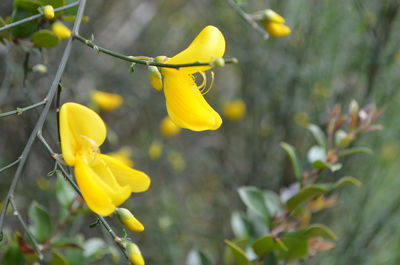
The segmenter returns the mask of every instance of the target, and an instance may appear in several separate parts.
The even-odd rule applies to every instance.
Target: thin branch
[[[39,102],[29,106],[22,108],[18,108],[18,106],[15,110],[3,113],[0,113],[0,118],[7,116],[13,115],[15,114],[19,115],[28,110],[30,110],[38,107],[43,105],[47,103],[47,99],[45,97],[45,99]]]
[[[213,66],[213,62],[197,62],[182,64],[167,64],[150,61],[148,60],[138,59],[132,56],[127,56],[107,49],[94,44],[92,40],[85,39],[85,38],[75,33],[74,38],[83,43],[89,47],[93,48],[97,52],[106,54],[116,58],[130,62],[149,66],[149,65],[153,66],[169,68],[174,68],[176,69],[184,67],[205,66]],[[238,63],[238,60],[235,58],[224,59],[225,64],[233,64]],[[153,59],[150,56],[149,59]]]
[[[18,21],[13,23],[8,24],[0,28],[0,32],[6,30],[20,25],[31,21],[42,17],[44,15],[42,14],[37,14],[32,16],[31,16]],[[55,12],[59,12],[65,10],[70,9],[78,5],[80,1],[76,1],[76,2],[70,4],[54,9]]]
[[[30,231],[27,225],[20,214],[19,213],[15,205],[13,198],[10,198],[10,203],[13,209],[13,213],[17,218],[21,224],[31,241],[36,252],[37,252],[39,259],[39,260],[43,260],[43,255],[40,249],[42,249],[41,248],[33,235]]]
[[[10,186],[6,197],[4,203],[0,216],[0,236],[3,230],[5,213],[11,199],[13,195],[20,178],[28,157],[30,153],[38,132],[42,129],[50,109],[51,104],[55,96],[56,92],[67,62],[69,58],[72,46],[72,40],[74,39],[70,38],[66,46],[61,60],[57,71],[51,86],[46,97],[47,101],[27,142],[22,152],[21,157],[17,169]],[[80,0],[78,12],[76,18],[73,29],[74,33],[78,30],[80,26],[84,8],[87,0]]]
[[[235,10],[242,19],[246,22],[263,37],[264,40],[267,40],[269,38],[269,34],[256,22],[252,19],[252,17],[241,9],[234,0],[226,0],[229,5]]]
[[[8,169],[9,168],[10,168],[16,165],[20,162],[21,158],[20,156],[18,159],[11,163],[7,165],[2,168],[0,168],[0,172],[1,172]]]

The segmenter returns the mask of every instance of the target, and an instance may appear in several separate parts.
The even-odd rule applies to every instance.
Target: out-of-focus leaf
[[[309,244],[308,239],[305,239],[301,237],[299,237],[298,233],[294,232],[289,232],[284,235],[282,239],[283,243],[287,246],[287,251],[281,250],[280,249],[277,256],[279,260],[283,260],[287,262],[291,262],[299,259],[308,255],[309,251]]]
[[[29,208],[28,215],[30,219],[31,219],[33,223],[30,227],[30,229],[32,233],[40,243],[44,242],[52,233],[52,224],[51,219],[46,209],[42,206],[36,202],[34,201],[30,206]]]
[[[210,260],[205,253],[200,250],[194,249],[192,249],[189,253],[186,259],[186,265],[210,265],[212,264]]]
[[[347,176],[348,177],[343,177],[336,182],[336,183],[332,185],[331,189],[333,189],[344,186],[349,185],[362,186],[362,182],[357,179],[356,178]]]
[[[252,246],[253,249],[257,256],[262,257],[271,252],[275,250],[282,250],[287,251],[287,247],[286,246],[279,238],[275,238],[271,235],[267,235],[265,236],[260,238],[256,240]]]
[[[54,7],[55,8],[61,7],[65,5],[65,1],[63,0],[41,0],[39,1],[43,4],[41,5],[50,5]]]
[[[60,18],[64,21],[69,22],[74,22],[76,18],[76,16],[74,15],[64,15]],[[81,22],[85,23],[89,21],[90,20],[88,16],[83,16],[81,20]]]
[[[288,155],[294,171],[294,174],[298,180],[301,177],[302,169],[300,164],[297,158],[294,147],[284,142],[281,142],[281,147],[285,150]]]
[[[325,149],[325,137],[326,139],[324,132],[322,131],[320,127],[314,124],[309,124],[308,129],[312,134],[319,146]]]
[[[105,255],[111,253],[110,249],[106,244],[103,239],[99,238],[90,238],[85,242],[84,246],[84,250],[83,254],[87,263],[90,263],[95,261],[101,258]]]
[[[264,191],[264,199],[266,207],[267,208],[269,213],[272,217],[275,216],[281,216],[283,213],[282,205],[281,201],[279,197],[275,192],[271,191]]]
[[[50,261],[50,265],[69,265],[70,263],[68,261],[60,252],[53,250],[52,255]]]
[[[68,208],[69,207],[76,196],[76,192],[73,189],[64,179],[63,175],[59,172],[57,172],[56,192],[56,196],[59,203],[66,208]]]
[[[301,236],[306,239],[309,239],[315,237],[319,237],[327,239],[335,240],[338,238],[337,237],[333,231],[328,227],[321,224],[314,224],[304,229],[303,230]]]
[[[350,155],[356,154],[358,153],[362,153],[369,154],[369,155],[373,154],[373,150],[369,148],[365,147],[354,147],[352,148],[346,149],[338,153],[338,157],[344,157]]]
[[[231,219],[230,221],[233,232],[237,238],[245,238],[249,236],[250,234],[250,224],[246,216],[241,213],[237,212],[234,212],[231,217]]]
[[[316,161],[326,161],[326,156],[325,149],[319,146],[312,146],[309,150],[307,156],[308,160],[310,163],[314,163]]]
[[[69,9],[64,11],[64,14],[71,15],[76,15],[78,9],[77,5],[76,7],[72,8]],[[70,4],[76,2],[76,0],[65,0],[65,4]]]
[[[18,245],[14,244],[12,245],[10,245],[8,249],[6,251],[2,259],[1,265],[24,265],[25,263],[24,257],[19,248]]]
[[[268,220],[270,216],[270,214],[265,204],[265,201],[263,192],[257,188],[255,187],[245,186],[238,189],[239,195],[244,204],[251,210],[253,211],[262,217],[266,220]]]
[[[10,31],[13,36],[17,38],[26,38],[31,36],[37,29],[39,23],[39,19],[36,19],[12,28]],[[16,22],[23,19],[31,16],[37,14],[37,12],[24,9],[20,7],[15,7],[12,14],[11,23]]]
[[[34,13],[38,13],[37,9],[41,6],[41,5],[40,1],[36,0],[14,0],[14,7],[16,7],[21,8]]]
[[[32,40],[35,45],[35,46],[39,47],[50,48],[57,46],[59,44],[60,40],[57,35],[56,35],[52,32],[48,30],[41,30],[37,32],[35,32],[32,36]]]
[[[298,206],[303,203],[311,199],[315,196],[319,195],[329,190],[325,187],[315,185],[311,185],[303,188],[296,194],[287,201],[286,204],[289,210],[293,210]]]
[[[235,264],[240,265],[251,265],[251,263],[249,259],[247,257],[244,251],[231,241],[227,240],[223,241],[228,245],[229,248],[232,252],[235,262]]]

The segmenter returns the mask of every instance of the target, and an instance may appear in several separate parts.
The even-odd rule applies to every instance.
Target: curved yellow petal
[[[69,166],[73,166],[75,163],[75,157],[77,153],[89,138],[95,144],[99,146],[103,143],[106,137],[106,127],[103,121],[97,113],[90,109],[80,104],[68,102],[62,105],[60,112],[60,129],[61,147],[64,159]]]
[[[194,131],[215,130],[221,126],[222,120],[219,114],[207,103],[193,79],[190,75],[179,71],[173,70],[164,75],[164,92],[166,100],[166,104],[168,113],[173,122],[180,127],[189,129]]]
[[[107,216],[114,212],[116,207],[101,184],[97,180],[97,178],[89,167],[83,160],[79,155],[76,160],[75,169],[75,175],[77,183],[81,191],[83,197],[89,208],[94,212],[103,216]]]
[[[164,62],[167,64],[181,64],[197,62],[205,62],[205,63],[214,61],[215,59],[223,57],[225,50],[225,40],[223,35],[219,29],[214,26],[209,25],[204,28],[197,36],[187,48],[173,57]],[[205,71],[211,68],[211,66],[198,66],[194,67],[184,67],[178,71],[188,73],[193,73],[201,71]],[[161,70],[163,73],[166,68]]]
[[[127,166],[118,160],[112,157],[107,155],[101,154],[101,159],[104,161],[115,177],[116,181],[122,186],[129,186],[131,192],[141,192],[145,191],[149,188],[151,181],[149,177],[143,172],[134,169]]]
[[[286,25],[281,23],[271,22],[266,22],[264,25],[267,31],[271,36],[276,37],[283,37],[289,35],[291,32],[291,28]]]

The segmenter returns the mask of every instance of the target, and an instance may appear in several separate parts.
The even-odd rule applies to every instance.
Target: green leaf
[[[315,185],[311,185],[306,187],[305,187],[287,201],[286,204],[289,210],[293,210],[298,206],[303,203],[311,199],[316,196],[321,194],[329,190],[329,189],[323,186],[319,185],[320,186]]]
[[[14,27],[10,30],[12,35],[17,38],[25,38],[29,37],[36,31],[39,24],[39,19],[37,19],[22,24],[18,26]],[[23,19],[31,16],[37,14],[37,12],[29,11],[25,9],[19,7],[15,7],[13,12],[11,20],[11,23],[16,22]]]
[[[246,216],[236,211],[232,214],[230,222],[233,232],[237,238],[245,238],[249,236],[250,234],[249,229],[250,231],[250,224]]]
[[[25,260],[18,246],[19,245],[13,244],[8,248],[3,257],[2,260],[1,264],[4,265],[23,265],[25,264]]]
[[[245,186],[238,189],[239,195],[244,204],[250,209],[262,217],[266,220],[269,220],[270,214],[265,204],[264,193],[256,187]]]
[[[14,7],[16,8],[18,7],[26,10],[37,14],[38,13],[38,9],[41,5],[40,1],[36,0],[15,0],[14,3]]]
[[[303,257],[308,256],[309,246],[308,239],[305,239],[301,237],[299,237],[297,232],[290,232],[283,235],[282,242],[287,246],[287,251],[280,250],[277,256],[279,260],[283,260],[287,262],[291,262],[299,259]]]
[[[324,133],[319,126],[318,126],[314,124],[309,124],[308,129],[312,134],[319,146],[325,149],[325,140],[326,138]]]
[[[30,229],[32,233],[40,243],[45,242],[52,233],[52,223],[49,215],[46,209],[42,206],[36,202],[34,201],[30,206],[28,211],[28,215],[30,219],[31,219],[33,223],[34,224],[30,226]]]
[[[50,260],[50,265],[68,265],[70,264],[66,258],[60,253],[57,251],[53,250],[51,259]]]
[[[212,264],[210,260],[204,252],[200,250],[194,249],[192,249],[189,253],[186,259],[186,265],[210,265]]]
[[[76,192],[75,191],[64,179],[63,175],[59,172],[57,171],[56,193],[56,197],[59,203],[66,208],[68,208],[69,207],[76,196]]]
[[[272,216],[279,216],[283,215],[284,211],[282,208],[282,204],[280,198],[275,192],[271,191],[264,191],[264,201],[267,209],[271,217]]]
[[[325,149],[319,146],[312,146],[309,150],[307,156],[308,160],[310,163],[314,163],[316,161],[326,161],[326,154]]]
[[[76,15],[78,9],[77,5],[76,7],[74,7],[64,11],[64,14],[71,15]],[[65,4],[70,4],[76,2],[76,0],[65,0]]]
[[[338,238],[337,237],[333,231],[328,227],[321,224],[314,224],[304,229],[301,236],[306,239],[315,238],[315,237],[319,237],[327,239],[335,240]]]
[[[265,236],[260,238],[256,240],[252,246],[253,249],[257,256],[262,257],[271,252],[275,250],[282,250],[286,251],[288,250],[286,246],[279,238],[275,238],[271,235],[267,235]]]
[[[240,265],[250,265],[252,264],[248,258],[247,257],[244,251],[240,248],[233,242],[228,240],[223,241],[227,244],[233,255],[234,256],[235,264]]]
[[[353,177],[344,177],[340,179],[337,182],[331,186],[331,189],[336,189],[334,188],[342,187],[348,185],[362,186],[363,185],[362,182],[357,179]]]
[[[32,36],[32,40],[35,45],[35,46],[39,47],[50,48],[54,47],[58,45],[60,41],[59,37],[52,32],[48,30],[39,30],[41,31],[35,32]]]
[[[65,1],[63,0],[40,0],[40,1],[44,7],[44,5],[50,5],[54,7],[52,8],[56,8],[61,7],[65,5]]]
[[[373,154],[373,150],[369,148],[365,147],[355,147],[347,149],[346,149],[338,153],[338,157],[343,157],[359,153],[363,153],[371,155]]]
[[[301,166],[297,158],[294,147],[284,142],[281,142],[281,146],[286,152],[289,157],[291,163],[294,171],[294,175],[295,175],[297,179],[299,179],[301,178],[302,170]]]

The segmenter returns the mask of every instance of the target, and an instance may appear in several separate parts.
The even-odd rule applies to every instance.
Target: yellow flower
[[[106,92],[98,91],[97,90],[91,93],[91,101],[101,109],[101,110],[106,111],[111,111],[119,107],[123,104],[123,99],[120,95]]]
[[[265,29],[271,36],[276,37],[283,37],[289,35],[291,32],[291,28],[284,24],[285,23],[285,19],[274,11],[270,9],[268,9],[264,12],[264,16],[262,22],[265,28]]]
[[[160,126],[160,131],[162,135],[166,138],[170,138],[176,135],[180,132],[181,129],[167,116],[161,121]]]
[[[150,146],[148,152],[149,157],[154,160],[159,158],[161,156],[162,150],[162,146],[161,142],[157,141],[153,141]]]
[[[142,255],[138,246],[134,243],[129,242],[126,247],[130,261],[135,265],[145,265],[145,263]]]
[[[71,34],[71,30],[66,26],[62,23],[60,22],[56,22],[52,24],[51,28],[54,34],[58,36],[61,40],[70,38]]]
[[[128,209],[122,208],[117,208],[116,211],[118,218],[122,224],[130,230],[134,232],[140,232],[144,231],[144,227],[133,215]]]
[[[46,19],[53,19],[55,15],[53,6],[49,5],[47,5],[43,7],[43,14]]]
[[[115,152],[107,154],[118,160],[124,164],[130,167],[133,167],[134,163],[131,157],[132,155],[130,149],[126,148],[128,147],[125,147],[121,148]]]
[[[106,216],[114,212],[117,206],[121,204],[130,197],[131,192],[142,192],[147,190],[150,184],[150,178],[143,172],[130,168],[118,160],[108,155],[101,154],[99,148],[106,138],[106,127],[99,115],[92,110],[82,105],[74,103],[64,103],[60,110],[60,128],[61,146],[63,157],[67,165],[73,166],[77,183],[80,188],[83,197],[91,210],[101,215]]]
[[[246,105],[244,101],[239,99],[229,102],[225,103],[223,106],[223,110],[224,116],[228,119],[232,121],[237,121],[241,120],[244,116],[246,112]]]
[[[197,73],[204,74],[203,72],[211,68],[211,66],[195,66],[193,67],[183,67],[179,69],[165,68],[161,68],[161,73],[163,76],[163,88],[166,100],[166,104],[168,115],[177,126],[195,131],[214,130],[218,129],[222,125],[222,120],[218,113],[207,103],[202,94],[201,88],[204,88],[205,82],[199,86],[195,83],[193,75]],[[187,48],[173,57],[165,61],[166,64],[181,64],[197,62],[201,62],[205,63],[212,62],[224,55],[225,47],[225,39],[221,32],[215,26],[206,26],[198,35]]]

